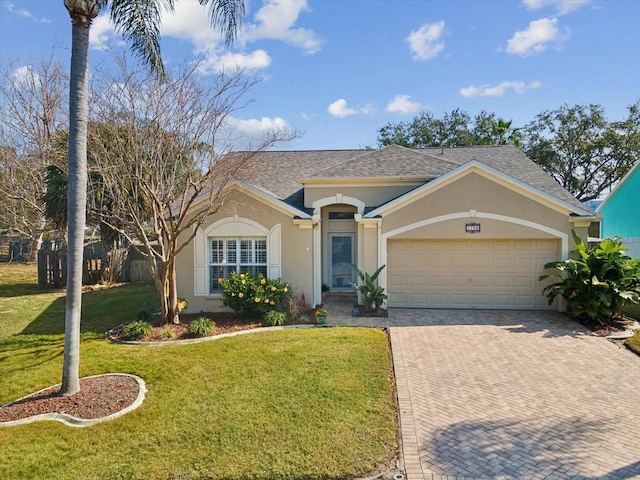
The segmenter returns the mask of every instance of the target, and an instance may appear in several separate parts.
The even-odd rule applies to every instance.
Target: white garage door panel
[[[428,240],[396,241],[390,240],[388,247],[388,304],[392,307],[526,309],[548,309],[547,299],[542,295],[542,288],[537,280],[543,269],[544,264],[559,259],[558,242],[553,240],[467,240],[463,241],[449,240]]]

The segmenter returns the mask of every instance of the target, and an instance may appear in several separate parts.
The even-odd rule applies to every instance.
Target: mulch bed
[[[634,322],[634,319],[621,314],[615,315],[609,323],[602,320],[598,319],[593,320],[587,317],[578,318],[579,322],[599,336],[606,336],[610,334],[623,331]]]
[[[365,313],[364,310],[363,305],[359,304],[355,304],[353,308],[352,312],[358,311],[360,314],[352,314],[352,316],[359,317],[363,317],[384,318],[388,318],[388,310],[380,308],[379,311],[375,313]]]
[[[133,377],[115,374],[80,378],[80,392],[69,396],[60,396],[60,384],[29,396],[5,406],[0,407],[0,422],[6,422],[19,420],[38,415],[50,413],[63,413],[81,419],[92,419],[101,418],[119,412],[132,404],[138,396],[140,387],[138,383]]]
[[[150,335],[137,341],[140,342],[157,342],[189,339],[187,332],[188,327],[191,322],[202,317],[209,319],[216,324],[210,336],[258,328],[265,326],[260,318],[248,318],[239,316],[232,312],[223,312],[219,313],[184,313],[180,315],[180,324],[166,324],[157,316],[150,322],[154,328]],[[109,333],[111,337],[118,340],[122,340],[121,335],[126,325],[122,325],[110,331]],[[167,330],[171,332],[171,337],[166,334]]]

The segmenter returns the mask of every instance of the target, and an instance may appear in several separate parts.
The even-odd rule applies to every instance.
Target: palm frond
[[[242,16],[245,12],[245,4],[244,0],[199,0],[200,5],[209,5],[210,21],[213,28],[219,29],[224,36],[226,45],[229,46],[233,43],[239,30]]]
[[[174,12],[174,0],[112,0],[110,12],[111,20],[115,27],[117,32],[123,36],[132,49],[143,62],[149,65],[152,71],[163,77],[165,72],[160,49],[160,35],[161,13],[163,9]]]

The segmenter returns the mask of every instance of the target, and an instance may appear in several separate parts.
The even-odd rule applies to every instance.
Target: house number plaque
[[[481,227],[480,223],[466,223],[465,226],[465,232],[468,233],[480,233],[481,229]]]

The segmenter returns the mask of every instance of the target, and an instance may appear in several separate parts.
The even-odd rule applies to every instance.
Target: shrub
[[[170,339],[174,338],[175,335],[172,328],[168,325],[165,325],[162,329],[160,334],[161,338],[166,339]]]
[[[566,301],[569,314],[574,318],[579,319],[585,317],[591,320],[603,321],[609,323],[614,315],[628,302],[638,303],[640,299],[640,261],[624,254],[625,249],[619,239],[605,239],[593,247],[588,247],[576,233],[572,231],[576,247],[573,251],[579,258],[547,263],[544,269],[556,269],[557,273],[539,276],[539,280],[552,279],[556,281],[542,289],[551,304],[558,295]]]
[[[308,319],[307,315],[309,310],[304,293],[303,293],[298,297],[292,296],[288,299],[286,311],[288,318],[297,321],[307,321]]]
[[[271,310],[266,313],[264,319],[265,323],[270,326],[281,326],[285,324],[287,320],[287,314],[284,312],[276,310]]]
[[[376,270],[372,276],[359,270],[357,266],[351,264],[351,268],[356,272],[362,283],[359,285],[354,284],[362,296],[363,308],[365,314],[374,314],[378,312],[387,296],[384,292],[384,288],[377,285],[377,279],[380,273],[385,268],[384,264]]]
[[[124,328],[123,335],[124,340],[138,340],[143,338],[149,335],[153,331],[153,327],[149,322],[142,320],[137,320],[130,323]]]
[[[187,330],[187,335],[191,337],[204,337],[209,336],[212,332],[216,324],[209,319],[204,317],[200,317],[189,324]]]
[[[232,272],[230,279],[221,280],[223,304],[238,313],[248,316],[262,315],[272,310],[285,310],[289,299],[293,293],[291,286],[287,283],[279,279],[267,279],[263,274],[241,273]]]

